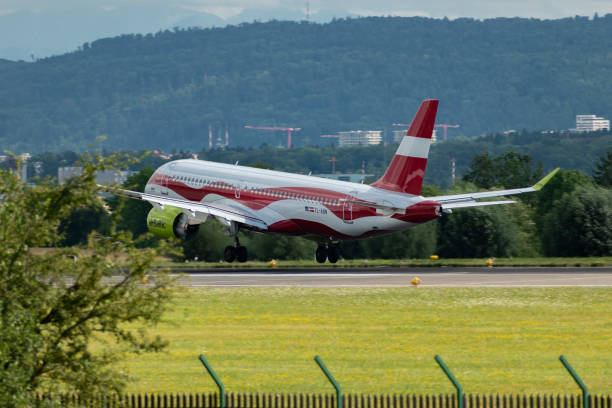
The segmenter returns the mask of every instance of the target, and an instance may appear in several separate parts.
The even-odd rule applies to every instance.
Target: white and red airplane
[[[239,244],[238,231],[244,229],[265,233],[302,236],[316,240],[319,244],[315,254],[317,262],[336,262],[339,256],[337,243],[342,240],[353,240],[405,230],[439,217],[445,212],[460,208],[515,203],[511,200],[495,201],[475,201],[482,198],[496,197],[537,191],[551,178],[558,169],[552,172],[532,187],[423,198],[420,194],[439,100],[424,100],[384,175],[377,181],[368,185],[269,170],[197,160],[178,160],[167,163],[158,168],[147,183],[144,193],[118,189],[121,195],[150,202],[153,206],[147,218],[148,229],[158,236],[188,239],[195,237],[200,224],[212,217],[226,225],[236,245],[225,247],[224,257],[227,262],[247,260],[247,249]]]

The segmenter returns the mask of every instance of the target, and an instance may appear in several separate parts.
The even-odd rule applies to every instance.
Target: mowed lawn
[[[229,392],[329,392],[333,390],[314,361],[315,354],[320,356],[347,393],[451,393],[453,388],[434,360],[434,354],[440,354],[467,392],[576,393],[580,391],[557,358],[563,353],[593,393],[612,393],[612,288],[606,288],[325,288],[180,288],[175,304],[165,318],[166,322],[152,330],[171,342],[165,353],[126,357],[123,367],[137,380],[128,387],[128,392],[180,392],[215,391],[216,387],[197,358],[200,353],[205,354]]]

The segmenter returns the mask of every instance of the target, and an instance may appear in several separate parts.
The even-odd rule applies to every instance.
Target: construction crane
[[[248,129],[265,130],[275,130],[273,131],[280,130],[287,131],[287,148],[291,148],[292,144],[292,132],[301,130],[301,128],[283,127],[278,127],[258,126],[243,126]]]
[[[433,126],[438,127],[439,127],[444,129],[443,136],[443,140],[446,141],[447,141],[447,129],[450,128],[457,128],[461,127],[457,124],[458,125],[440,124],[436,124]]]

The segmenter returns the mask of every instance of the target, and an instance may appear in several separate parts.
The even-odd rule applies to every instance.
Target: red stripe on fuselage
[[[427,158],[419,158],[399,155],[395,155],[383,177],[370,185],[375,187],[387,190],[401,192],[416,195],[420,194],[427,162]]]
[[[273,232],[278,232],[283,234],[296,235],[317,235],[340,240],[353,240],[388,234],[396,231],[384,230],[370,230],[358,236],[351,236],[339,232],[325,224],[313,221],[298,219],[291,219],[289,220],[283,220],[269,226],[269,230]],[[300,233],[296,232],[287,233],[285,231],[288,222],[299,227]]]
[[[236,189],[227,183],[216,182],[200,188],[191,187],[180,181],[170,178],[165,183],[165,176],[156,174],[149,183],[168,188],[186,199],[199,202],[208,194],[216,194],[235,201],[255,210],[263,208],[275,201],[288,200],[304,200],[304,206],[322,206],[342,220],[345,213],[342,202],[335,204],[323,204],[315,199],[327,199],[336,201],[347,198],[353,200],[357,198],[329,190],[305,187],[265,188],[269,192],[265,194],[251,190],[240,190],[240,198],[236,198]],[[277,222],[269,226],[269,232],[290,235],[321,235],[345,240],[358,239],[387,234],[395,231],[389,230],[370,230],[358,236],[352,236],[344,234],[323,223],[309,220],[291,218]],[[436,209],[440,204],[429,201],[424,201],[407,208],[404,214],[394,214],[393,218],[410,223],[422,223],[437,217]],[[376,213],[376,209],[365,205],[352,204],[352,220],[358,220],[359,218],[384,215]],[[295,194],[305,198],[275,197],[270,194],[281,192]]]
[[[270,187],[254,190],[237,188],[225,182],[215,182],[197,189],[173,178],[168,178],[166,183],[164,176],[156,173],[149,183],[168,188],[187,200],[199,202],[208,194],[215,194],[235,201],[253,210],[259,210],[274,202],[286,200],[302,200],[305,206],[315,205],[324,207],[339,218],[343,218],[345,214],[344,204],[342,200],[346,199],[358,201],[356,197],[329,190],[310,187]],[[352,220],[364,217],[377,216],[382,216],[376,213],[376,209],[365,205],[352,204]]]

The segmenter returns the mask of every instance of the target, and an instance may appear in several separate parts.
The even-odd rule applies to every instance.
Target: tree
[[[531,220],[531,211],[528,205],[518,201],[518,203],[509,205],[460,209],[454,210],[452,214],[444,214],[438,221],[438,244],[437,251],[440,256],[451,258],[527,256],[537,255],[537,249],[534,224]],[[461,183],[454,186],[450,194],[465,193],[476,189],[475,185],[468,183]]]
[[[140,200],[124,199],[120,197],[113,197],[109,202],[111,208],[117,212],[119,217],[118,224],[119,228],[131,231],[135,238],[147,232],[147,224],[146,219],[151,207],[150,203]],[[154,171],[153,167],[147,166],[142,169],[137,173],[129,177],[123,184],[125,188],[136,191],[143,192],[147,182],[150,178]]]
[[[596,166],[593,172],[593,178],[596,183],[602,186],[612,187],[612,149],[609,149],[606,155],[601,157],[599,162]]]
[[[542,224],[547,214],[551,212],[555,204],[567,193],[571,193],[577,188],[581,186],[591,186],[592,182],[586,174],[576,170],[561,170],[537,193],[536,218],[536,222],[540,231],[542,230]]]
[[[87,243],[88,236],[92,231],[96,230],[100,232],[106,232],[110,220],[110,216],[100,199],[98,202],[94,202],[89,206],[75,208],[68,217],[64,218],[60,224],[59,229],[63,236],[61,246],[70,246]]]
[[[544,221],[542,238],[544,253],[549,256],[608,256],[612,254],[612,190],[588,185],[576,188],[573,192],[564,194],[554,205],[552,209],[546,216]]]
[[[530,156],[510,151],[492,159],[487,152],[475,157],[467,173],[463,178],[466,181],[472,182],[479,187],[488,189],[494,187],[515,188],[523,187],[534,184],[542,177],[542,163],[536,164]]]
[[[515,255],[513,251],[518,233],[516,225],[503,215],[503,209],[495,208],[473,208],[469,209],[457,210],[450,215],[444,214],[438,223],[438,255],[447,258],[463,258],[506,257]]]
[[[120,232],[111,224],[108,236],[90,233],[86,249],[58,248],[43,252],[31,250],[37,247],[56,247],[63,238],[59,228],[62,221],[77,208],[92,205],[96,200],[95,171],[111,167],[114,161],[97,157],[84,164],[84,173],[59,186],[44,182],[37,186],[29,186],[20,182],[16,173],[0,170],[0,407],[30,407],[35,392],[79,392],[85,395],[122,389],[126,379],[113,365],[126,351],[137,352],[158,351],[166,344],[160,337],[150,337],[142,329],[158,322],[171,294],[172,279],[163,271],[151,270],[151,263],[158,252],[154,249],[137,249],[129,233]]]

